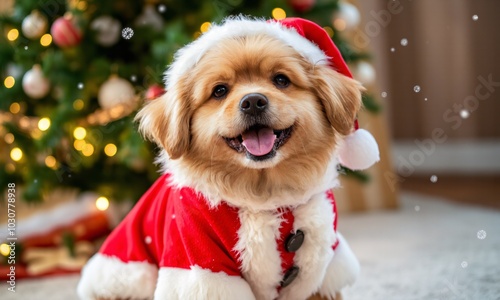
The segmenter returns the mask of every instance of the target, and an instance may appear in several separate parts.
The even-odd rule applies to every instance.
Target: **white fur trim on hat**
[[[277,22],[267,22],[263,19],[256,19],[242,16],[226,18],[222,24],[213,24],[209,30],[194,41],[179,50],[175,55],[174,61],[170,67],[166,72],[166,84],[167,90],[171,90],[174,85],[179,81],[180,77],[194,67],[208,50],[222,41],[221,40],[242,36],[265,34],[273,37],[282,41],[293,48],[305,58],[315,65],[328,65],[329,61],[324,52],[316,45],[296,32],[294,28],[288,28]]]
[[[216,273],[203,269],[198,266],[191,266],[191,269],[171,268],[160,268],[156,291],[155,290],[154,299],[188,300],[195,299],[227,299],[250,300],[254,300],[255,298],[247,282],[240,276],[230,276],[222,272]]]
[[[375,163],[380,160],[378,145],[371,133],[363,129],[357,129],[345,138],[341,144],[338,151],[339,161],[342,165],[353,170],[360,170],[367,169]]]
[[[80,299],[84,300],[105,299],[152,299],[154,294],[158,272],[156,266],[145,262],[124,262],[117,258],[96,253],[89,261],[82,271],[82,276],[77,288],[77,292]]]

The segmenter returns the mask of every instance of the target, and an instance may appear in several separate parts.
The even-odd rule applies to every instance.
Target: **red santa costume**
[[[338,161],[353,169],[365,169],[378,160],[378,149],[372,136],[364,130],[355,130],[344,142],[328,170],[327,178],[298,205],[270,209],[249,209],[232,205],[223,200],[215,202],[188,185],[183,185],[171,179],[175,174],[166,174],[159,178],[105,242],[99,252],[89,262],[82,272],[82,278],[78,287],[78,294],[83,299],[107,298],[138,299],[304,299],[316,292],[331,298],[344,287],[353,283],[359,271],[358,263],[346,242],[336,230],[337,214],[333,195],[330,191],[337,183],[336,165]],[[212,45],[222,39],[251,34],[267,34],[282,40],[312,62],[328,64],[346,76],[351,75],[338,50],[324,30],[314,23],[301,19],[286,19],[279,22],[268,22],[239,18],[226,20],[222,25],[215,25],[197,40],[180,50],[167,74],[167,87],[176,83],[181,75],[189,70]]]

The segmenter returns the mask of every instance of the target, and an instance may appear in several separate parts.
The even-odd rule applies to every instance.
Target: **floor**
[[[438,175],[436,183],[432,183],[429,176],[414,176],[407,178],[402,182],[401,187],[402,191],[410,191],[450,199],[459,203],[474,205],[489,208],[500,209],[500,175],[464,176],[459,176],[450,174],[446,175]]]
[[[401,198],[401,207],[397,210],[340,215],[339,228],[350,244],[361,263],[362,271],[359,280],[351,287],[345,290],[345,300],[500,300],[500,210],[466,205],[457,201],[413,193],[403,192]],[[55,300],[76,300],[75,288],[79,278],[77,274],[71,276],[19,281],[15,294],[6,291],[6,283],[0,283],[0,299],[5,300],[25,299],[36,300],[48,299]]]

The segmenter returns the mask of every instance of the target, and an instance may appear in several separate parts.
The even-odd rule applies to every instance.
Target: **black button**
[[[304,234],[301,230],[297,230],[297,232],[296,233],[289,236],[286,242],[286,250],[289,252],[294,252],[298,250],[301,246],[303,244],[304,238]]]
[[[283,278],[283,279],[280,284],[281,284],[281,287],[285,287],[292,283],[296,277],[297,277],[299,272],[299,268],[295,266],[293,266],[287,271]]]

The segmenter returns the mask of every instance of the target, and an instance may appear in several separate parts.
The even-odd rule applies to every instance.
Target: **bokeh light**
[[[108,209],[109,205],[109,201],[106,197],[102,197],[102,196],[98,198],[95,203],[97,209],[101,211],[104,211]]]
[[[109,144],[107,144],[104,149],[105,154],[110,157],[114,156],[117,152],[117,146],[111,143]]]

